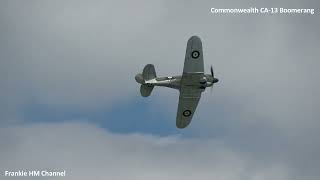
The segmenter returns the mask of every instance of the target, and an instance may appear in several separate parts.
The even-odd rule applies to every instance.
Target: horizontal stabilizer
[[[143,74],[143,79],[146,81],[156,78],[156,74],[155,70],[154,65],[150,64],[148,64],[144,67],[143,72],[142,76]]]
[[[147,97],[150,96],[151,93],[154,87],[153,85],[149,85],[143,84],[142,86],[141,84],[140,91],[140,92],[143,97]]]

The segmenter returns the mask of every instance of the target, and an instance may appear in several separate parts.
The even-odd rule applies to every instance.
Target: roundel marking
[[[191,111],[189,110],[185,110],[182,114],[184,115],[182,116],[189,117],[191,115]]]
[[[192,58],[196,59],[199,58],[200,54],[200,52],[198,51],[193,51],[191,54]]]

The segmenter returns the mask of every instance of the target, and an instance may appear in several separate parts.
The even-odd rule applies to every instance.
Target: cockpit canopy
[[[156,80],[160,81],[167,80],[171,80],[175,78],[170,76],[168,77],[162,77],[156,78]]]

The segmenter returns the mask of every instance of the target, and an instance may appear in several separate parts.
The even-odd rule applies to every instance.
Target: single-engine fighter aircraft
[[[199,37],[193,35],[188,41],[187,45],[185,58],[183,72],[182,76],[157,77],[155,70],[154,65],[150,64],[146,65],[143,70],[143,74],[138,74],[134,77],[136,81],[141,84],[140,92],[143,97],[146,97],[150,95],[155,85],[156,86],[163,86],[171,88],[178,89],[180,92],[177,115],[176,120],[176,126],[179,128],[183,128],[187,127],[190,123],[199,101],[202,93],[207,87],[212,87],[215,82],[216,84],[219,80],[215,78],[212,66],[211,67],[211,74],[204,74],[204,64],[202,47],[202,43]]]

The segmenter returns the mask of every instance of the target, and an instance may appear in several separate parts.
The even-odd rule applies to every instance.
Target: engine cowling
[[[204,77],[200,79],[200,83],[202,84],[206,84],[207,83],[207,79],[208,78]]]

